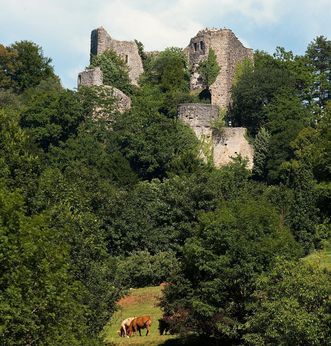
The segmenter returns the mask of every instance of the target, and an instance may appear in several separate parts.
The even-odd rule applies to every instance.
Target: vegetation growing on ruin
[[[210,48],[208,54],[207,58],[201,61],[198,67],[198,71],[200,74],[202,78],[204,83],[208,89],[215,81],[220,71],[220,67],[218,63],[217,62],[217,58],[215,52],[212,48]]]
[[[133,87],[131,84],[129,76],[129,67],[121,57],[117,55],[115,51],[111,50],[107,50],[99,55],[94,56],[89,67],[100,67],[103,74],[103,83],[106,85],[113,86],[130,95],[133,91]]]

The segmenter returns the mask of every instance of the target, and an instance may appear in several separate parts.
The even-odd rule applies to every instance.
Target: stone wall
[[[189,61],[191,72],[191,79],[190,83],[191,89],[205,88],[201,78],[197,70],[197,68],[201,60],[207,58],[210,47],[215,51],[218,63],[220,67],[220,72],[216,80],[212,85],[210,89],[212,98],[212,103],[226,109],[231,101],[231,88],[236,66],[246,58],[253,59],[253,52],[251,49],[245,48],[231,30],[227,29],[204,29],[206,30],[199,31],[197,35],[190,40],[190,44],[185,50]]]
[[[103,84],[103,75],[101,69],[98,67],[91,69],[87,69],[84,71],[79,73],[77,83],[78,87],[81,85],[85,85],[90,86],[94,85],[99,86]]]
[[[253,168],[253,163],[254,151],[253,147],[246,138],[246,128],[238,127],[224,127],[219,134],[214,132],[213,137],[213,160],[214,164],[218,167],[226,165],[231,162],[233,158],[239,155],[243,158],[248,160],[247,166],[248,170]]]
[[[97,67],[92,69],[88,69],[78,74],[78,79],[77,84],[78,88],[81,86],[98,86],[97,90],[109,96],[110,98],[114,98],[116,103],[116,107],[119,112],[122,113],[131,108],[131,98],[124,93],[120,90],[114,87],[110,86],[103,85],[103,77],[102,72],[99,67]],[[102,113],[102,109],[99,108],[95,110],[94,119],[103,117]],[[101,116],[97,116],[97,114],[101,114]]]
[[[102,53],[109,48],[109,43],[110,45],[111,38],[107,31],[102,27],[99,27],[99,28],[92,30],[91,35],[90,56],[90,61],[92,60],[93,56],[98,55]]]
[[[212,136],[212,124],[218,117],[218,107],[208,104],[203,104],[188,103],[184,104],[180,104],[178,108],[178,116],[181,120],[192,128],[198,138],[201,139],[202,137],[211,138]]]
[[[205,159],[210,155],[216,167],[220,167],[232,162],[232,158],[240,155],[248,160],[247,168],[252,169],[254,152],[253,148],[246,138],[246,129],[238,127],[223,127],[220,131],[213,128],[213,122],[218,119],[218,108],[216,105],[204,104],[180,104],[178,108],[178,117],[186,124],[192,128],[198,139],[202,141],[206,145],[210,144],[211,149],[210,153],[201,152],[201,156]]]
[[[117,108],[120,113],[122,113],[130,109],[131,107],[131,98],[124,93],[120,90],[114,87],[111,87],[105,86],[103,87],[108,87],[111,95],[114,97],[117,103]]]
[[[101,96],[103,99],[107,100],[107,99],[115,102],[116,106],[115,108],[112,107],[111,111],[107,110],[105,113],[105,108],[101,106],[96,106],[93,110],[93,120],[105,120],[109,122],[113,122],[113,114],[110,113],[114,110],[119,111],[117,112],[123,113],[131,108],[131,98],[118,89],[107,85],[99,86],[96,91],[99,97]]]
[[[120,41],[112,39],[111,37],[103,27],[101,27],[96,29],[91,32],[91,46],[90,50],[91,58],[95,55],[101,54],[108,49],[110,49],[114,51],[126,62],[129,67],[129,76],[131,81],[134,85],[138,85],[138,81],[140,76],[143,72],[143,67],[141,58],[139,54],[137,44],[133,41]]]
[[[240,155],[248,160],[248,169],[253,167],[253,149],[246,138],[246,128],[224,128],[220,131],[214,131],[213,124],[219,117],[219,108],[227,108],[231,101],[231,88],[236,66],[246,58],[253,59],[253,53],[251,49],[245,48],[230,29],[204,29],[192,38],[188,47],[184,51],[188,58],[191,72],[190,85],[191,89],[201,89],[206,88],[197,70],[199,63],[208,56],[210,47],[215,51],[218,63],[221,69],[216,81],[210,87],[212,104],[181,104],[178,108],[178,115],[181,120],[192,128],[197,137],[205,144],[210,144],[211,155],[202,152],[202,156],[206,159],[210,156],[217,167],[228,164],[235,156]],[[112,39],[105,29],[101,27],[92,31],[91,36],[91,57],[102,53],[108,49],[114,50],[128,65],[130,69],[129,75],[133,84],[138,84],[138,80],[143,71],[143,67],[136,43],[132,41],[120,41]],[[78,85],[102,85],[102,73],[99,67],[81,72],[78,76]],[[121,91],[115,88],[106,86],[106,90],[110,97],[115,97],[118,109],[123,112],[131,107],[131,99]],[[97,109],[96,113],[103,117],[102,109]],[[152,51],[150,55],[156,55]]]
[[[218,63],[220,66],[220,72],[216,80],[210,88],[212,104],[217,105],[222,108],[227,108],[231,100],[231,88],[236,67],[241,62],[246,58],[253,59],[253,50],[245,48],[231,30],[227,29],[206,29],[198,32],[196,36],[191,39],[189,45],[184,50],[188,58],[191,72],[190,85],[191,89],[202,89],[206,87],[203,83],[201,78],[197,70],[199,63],[208,56],[210,47],[215,51]],[[143,66],[137,45],[134,41],[121,41],[112,39],[111,37],[103,27],[99,27],[91,32],[91,45],[90,50],[91,60],[94,55],[100,54],[109,49],[113,50],[129,65],[129,76],[133,84],[137,86],[140,75],[143,73]]]

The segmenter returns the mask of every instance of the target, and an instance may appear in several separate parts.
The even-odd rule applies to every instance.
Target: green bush
[[[174,253],[170,252],[160,252],[153,255],[146,251],[138,251],[125,258],[119,259],[117,269],[116,280],[121,286],[132,287],[136,288],[154,285],[158,285],[167,280],[169,274],[177,270],[179,265]]]

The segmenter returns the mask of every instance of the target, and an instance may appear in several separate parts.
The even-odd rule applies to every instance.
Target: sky
[[[276,47],[280,46],[297,54],[303,54],[311,41],[321,34],[331,40],[331,0],[134,0],[0,0],[0,43],[6,46],[21,40],[30,40],[42,47],[44,55],[51,58],[56,74],[60,76],[63,86],[72,89],[76,88],[77,74],[89,64],[90,31],[102,25],[114,39],[130,41],[136,39],[143,43],[146,51],[161,50],[171,46],[186,47],[193,36],[203,28],[230,28],[246,47],[274,53]]]

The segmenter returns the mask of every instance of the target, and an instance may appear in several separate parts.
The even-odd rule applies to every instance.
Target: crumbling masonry
[[[191,73],[190,85],[191,89],[202,89],[205,87],[201,78],[197,70],[200,62],[207,58],[210,49],[213,49],[216,55],[217,61],[220,67],[220,72],[215,81],[210,87],[211,97],[211,103],[225,109],[227,108],[231,100],[231,88],[236,67],[240,63],[245,59],[253,60],[253,49],[245,48],[231,30],[227,29],[204,29],[206,30],[199,31],[197,35],[191,39],[189,45],[185,50],[190,65]]]
[[[112,39],[111,37],[103,27],[99,27],[91,32],[91,38],[90,57],[91,60],[94,55],[98,55],[109,49],[114,51],[126,62],[129,67],[129,76],[131,80],[133,85],[138,85],[138,81],[140,76],[143,72],[143,68],[142,61],[140,57],[137,44],[133,41],[120,41]]]
[[[246,139],[246,128],[225,127],[220,131],[214,131],[213,124],[217,119],[220,109],[226,110],[231,102],[231,88],[236,68],[244,59],[253,59],[253,49],[245,48],[230,29],[204,29],[191,39],[189,45],[183,50],[188,59],[191,74],[190,79],[190,88],[199,92],[206,88],[198,71],[199,63],[207,57],[210,49],[214,50],[220,70],[215,82],[210,86],[211,104],[187,104],[179,105],[178,112],[179,118],[191,127],[199,139],[204,140],[208,139],[213,147],[213,160],[216,166],[221,166],[230,162],[233,157],[240,155],[248,160],[248,167],[253,168],[253,149]],[[119,41],[112,38],[102,26],[91,32],[90,60],[94,56],[102,53],[108,49],[115,51],[127,64],[129,68],[129,74],[132,84],[138,85],[140,75],[143,73],[143,66],[137,45],[134,41]],[[102,71],[98,68],[85,70],[78,75],[78,85],[102,85]],[[118,89],[113,88],[113,95],[118,98],[118,106],[123,111],[129,108],[132,101]]]

